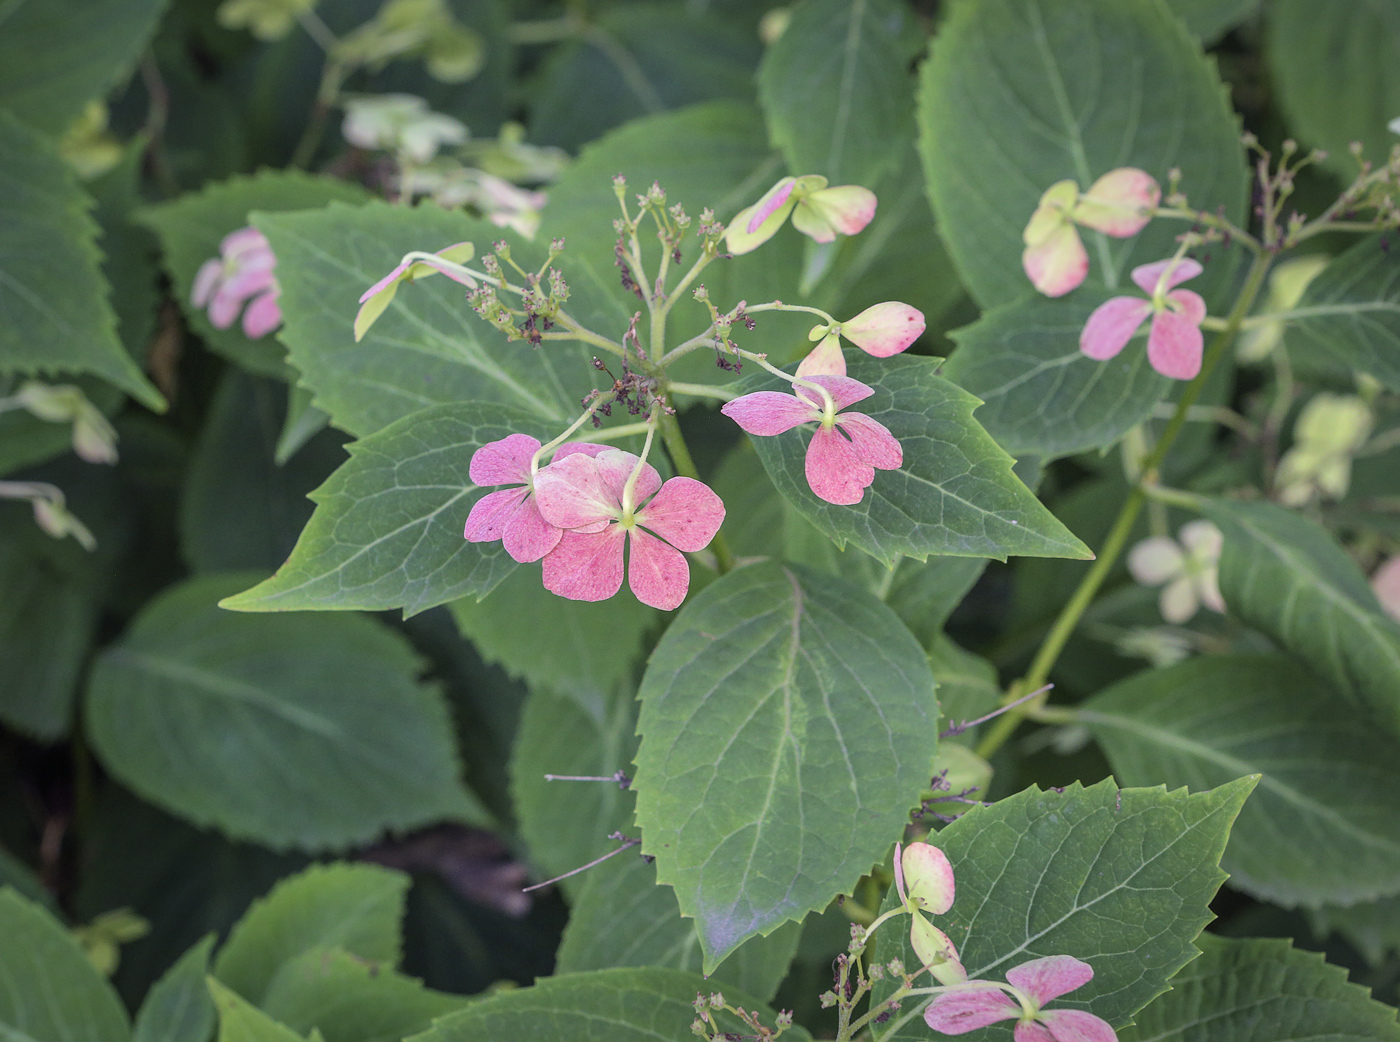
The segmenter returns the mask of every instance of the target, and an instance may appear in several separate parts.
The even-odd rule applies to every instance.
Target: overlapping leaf
[[[1393,390],[1400,390],[1400,253],[1392,252],[1383,234],[1361,240],[1330,262],[1305,290],[1286,335],[1291,349],[1319,352],[1346,368],[1368,373]]]
[[[132,1035],[133,1042],[208,1042],[214,1030],[217,1014],[206,984],[210,958],[216,938],[210,933],[180,957],[147,993],[137,1014]]]
[[[745,940],[824,907],[839,893],[848,892],[881,856],[928,782],[937,743],[937,703],[926,657],[892,611],[856,587],[805,569],[770,562],[741,568],[707,587],[682,610],[653,653],[638,696],[642,704],[635,790],[644,852],[657,858],[658,880],[675,888],[682,914],[695,919],[708,971]]]

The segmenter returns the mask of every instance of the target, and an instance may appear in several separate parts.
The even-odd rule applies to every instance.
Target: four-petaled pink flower
[[[225,236],[220,245],[220,257],[206,260],[196,273],[191,296],[193,306],[200,308],[208,307],[209,322],[217,329],[225,329],[232,325],[246,302],[242,320],[243,332],[251,339],[259,339],[281,324],[282,316],[278,302],[280,287],[274,274],[276,259],[266,238],[255,227],[244,227]]]
[[[1151,299],[1123,296],[1110,299],[1094,310],[1081,333],[1080,348],[1083,353],[1097,360],[1105,360],[1118,355],[1148,316],[1152,316],[1147,348],[1149,362],[1156,371],[1173,379],[1190,380],[1198,374],[1202,365],[1203,341],[1200,325],[1206,314],[1205,303],[1199,295],[1189,290],[1173,290],[1176,285],[1200,274],[1203,268],[1195,259],[1184,258],[1165,260],[1137,267],[1130,273],[1133,280]]]
[[[469,467],[469,479],[478,486],[508,485],[513,486],[488,493],[474,504],[465,524],[464,537],[473,543],[501,540],[506,551],[517,563],[539,561],[558,544],[563,531],[544,520],[535,501],[535,490],[530,470],[533,456],[541,448],[541,442],[528,435],[517,433],[503,439],[485,444],[473,455]],[[555,461],[577,453],[596,456],[607,446],[584,443],[565,443],[555,453]]]
[[[461,242],[438,251],[429,258],[405,258],[387,275],[364,292],[360,298],[361,307],[354,321],[354,333],[357,343],[393,300],[401,282],[409,282],[441,272],[456,281],[475,290],[477,283],[475,279],[444,264],[435,264],[434,257],[458,266],[467,263],[474,255],[474,245],[470,242]]]
[[[826,396],[812,388],[794,384],[794,394],[764,391],[744,395],[724,405],[721,410],[750,435],[775,436],[811,421],[819,424],[806,450],[805,471],[810,488],[819,498],[837,505],[857,504],[874,479],[876,469],[898,469],[902,464],[902,447],[885,425],[861,413],[839,412],[848,406],[872,396],[874,389],[854,379],[838,376],[816,376],[803,381],[825,388]]]
[[[696,552],[710,544],[726,513],[720,497],[698,480],[677,476],[662,483],[656,470],[631,453],[609,448],[593,457],[578,453],[556,461],[535,476],[535,499],[544,522],[564,530],[556,545],[543,559],[543,585],[553,593],[573,600],[596,601],[609,598],[620,590],[624,571],[624,546],[630,534],[630,558],[626,569],[631,590],[642,603],[668,611],[681,605],[688,591],[689,567],[682,551]],[[636,471],[631,490],[626,487]]]
[[[1094,1014],[1077,1010],[1043,1010],[1046,1003],[1080,987],[1092,980],[1093,970],[1088,963],[1067,955],[1058,955],[1032,960],[1008,971],[1006,977],[1011,987],[1009,996],[999,985],[989,981],[973,980],[936,996],[923,1013],[926,1021],[933,1030],[952,1035],[961,1034],[1005,1020],[1016,1019],[1014,1042],[1116,1042],[1116,1034],[1108,1023]]]
[[[874,357],[890,357],[905,350],[924,332],[926,325],[923,313],[908,304],[891,301],[870,306],[849,321],[816,326],[809,332],[809,340],[821,342],[798,366],[796,375],[803,378],[815,375],[845,376],[847,369],[838,338],[843,337]]]
[[[785,177],[775,184],[758,202],[736,214],[726,230],[726,243],[731,254],[739,255],[751,252],[774,235],[791,214],[794,228],[819,243],[831,243],[837,235],[856,235],[873,219],[877,204],[876,196],[868,189],[854,185],[827,187],[827,179],[819,175],[805,175],[800,177]]]
[[[1150,212],[1160,200],[1160,186],[1143,170],[1125,167],[1114,169],[1101,177],[1081,196],[1076,181],[1069,179],[1058,182],[1044,192],[1023,233],[1023,268],[1035,288],[1049,297],[1063,296],[1081,284],[1088,273],[1089,259],[1075,225],[1081,225],[1121,239],[1137,234],[1150,220]]]

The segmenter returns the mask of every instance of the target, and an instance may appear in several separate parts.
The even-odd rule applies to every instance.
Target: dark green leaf
[[[922,650],[892,611],[856,587],[811,571],[770,562],[738,569],[707,587],[682,610],[652,654],[642,685],[635,790],[645,853],[655,856],[659,880],[675,888],[682,913],[695,919],[708,972],[746,939],[825,907],[838,893],[847,893],[881,856],[929,781],[937,745],[935,684]]]
[[[1333,931],[1339,932],[1373,965],[1380,965],[1389,953],[1400,951],[1400,894],[1370,902],[1362,902],[1344,907],[1325,907],[1314,913],[1313,920],[1320,936]]]
[[[941,714],[939,725],[941,729],[982,717],[996,709],[1000,702],[1001,690],[995,668],[985,659],[962,648],[940,632],[928,645],[929,661],[937,683]],[[975,728],[963,733],[962,741],[966,742],[977,733]]]
[[[994,0],[952,8],[923,67],[918,116],[921,152],[939,229],[973,297],[986,309],[1013,301],[1031,291],[1021,264],[1022,232],[1044,190],[1061,179],[1074,178],[1082,190],[1110,169],[1125,166],[1139,167],[1165,184],[1171,167],[1182,170],[1182,188],[1195,208],[1213,211],[1222,204],[1232,221],[1242,218],[1246,187],[1237,120],[1216,71],[1183,26],[1158,0]],[[1092,260],[1088,284],[1113,289],[1127,284],[1127,272],[1134,266],[1172,255],[1183,224],[1161,219],[1133,239],[1117,240],[1087,231],[1084,238]],[[1226,275],[1231,264],[1222,257],[1212,269]]]
[[[90,741],[109,771],[148,799],[196,823],[215,825],[233,838],[250,838],[276,848],[333,849],[368,841],[387,828],[403,829],[444,819],[482,821],[485,815],[462,785],[448,714],[440,692],[415,680],[422,664],[404,639],[373,620],[349,615],[243,616],[219,610],[216,600],[248,582],[237,573],[191,580],[166,591],[144,609],[121,640],[101,653],[90,678],[86,710]]]
[[[1319,352],[1349,370],[1359,370],[1375,377],[1392,390],[1400,390],[1400,251],[1392,252],[1383,234],[1361,240],[1333,260],[1307,287],[1297,307],[1298,318],[1290,323],[1286,335],[1291,349],[1304,352]]]
[[[143,1001],[135,1021],[132,1042],[208,1042],[214,1031],[217,1015],[206,984],[210,958],[216,938],[210,933],[185,953],[156,983]]]
[[[1255,896],[1284,905],[1348,904],[1400,891],[1400,766],[1396,763],[1394,741],[1342,705],[1315,678],[1285,657],[1211,656],[1144,672],[1114,686],[1085,704],[1081,717],[1105,748],[1120,780],[1131,785],[1155,782],[1209,789],[1245,774],[1258,774],[1261,782],[1236,823],[1222,863],[1235,886]]]
[[[97,204],[93,214],[101,229],[100,249],[103,255],[102,271],[110,286],[112,302],[117,318],[117,333],[128,353],[140,364],[146,357],[154,334],[161,297],[158,287],[157,244],[153,234],[132,221],[132,216],[144,203],[140,193],[143,165],[147,151],[147,141],[143,134],[127,144],[120,164],[88,185]]]

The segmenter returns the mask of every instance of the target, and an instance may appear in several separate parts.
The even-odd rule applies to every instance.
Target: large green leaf
[[[1348,149],[1353,141],[1362,142],[1364,157],[1376,165],[1384,163],[1395,140],[1386,126],[1400,111],[1400,8],[1388,1],[1315,4],[1305,0],[1275,0],[1268,8],[1266,45],[1263,49],[1280,104],[1299,140],[1327,151],[1327,166],[1349,181],[1356,174],[1356,165]]]
[[[402,873],[368,864],[339,864],[317,865],[284,880],[251,907],[233,929],[214,964],[216,978],[255,1003],[262,1003],[280,969],[310,951],[337,947],[366,960],[396,965],[400,956],[400,926],[410,879]]]
[[[302,1037],[271,1018],[234,991],[224,986],[211,977],[207,982],[209,991],[217,1010],[219,1025],[218,1042],[302,1042]]]
[[[518,432],[548,440],[556,432],[530,414],[497,405],[466,402],[436,406],[408,416],[348,446],[350,457],[311,497],[317,506],[286,563],[270,579],[223,602],[224,607],[238,611],[263,611],[403,608],[408,615],[465,596],[481,597],[493,590],[516,566],[499,543],[470,543],[463,538],[463,527],[478,489],[469,476],[470,459],[480,446]]]
[[[1091,312],[1109,296],[1107,292],[1090,288],[1065,301],[1053,301],[1037,295],[995,308],[975,323],[951,334],[958,345],[941,374],[982,400],[975,417],[1008,453],[1017,456],[1032,453],[1052,458],[1113,445],[1132,427],[1148,419],[1154,407],[1171,389],[1174,382],[1151,369],[1141,343],[1132,343],[1122,355],[1108,361],[1093,361],[1079,350],[1079,336]]]
[[[126,1042],[131,1037],[126,1013],[114,990],[95,970],[72,935],[48,912],[7,887],[0,889],[0,1016],[0,1035],[17,1042]]]
[[[1140,673],[1095,697],[1084,706],[1081,717],[1105,748],[1119,778],[1128,785],[1161,782],[1199,789],[1213,787],[1245,774],[1258,774],[1261,782],[1236,823],[1222,864],[1234,885],[1258,897],[1286,905],[1345,904],[1400,892],[1400,765],[1396,764],[1394,741],[1342,706],[1315,678],[1285,657],[1212,656]]]
[[[1232,27],[1248,18],[1260,4],[1261,0],[1167,0],[1167,6],[1184,20],[1189,30],[1199,36],[1207,44],[1212,43]]]
[[[372,619],[347,615],[245,616],[221,611],[215,602],[248,582],[237,573],[191,580],[166,591],[143,610],[121,640],[100,654],[89,683],[85,715],[93,748],[110,772],[144,797],[196,823],[214,825],[233,838],[249,838],[276,848],[333,849],[368,841],[388,828],[404,829],[443,819],[482,821],[485,815],[462,785],[447,707],[439,691],[415,680],[422,663],[404,639]]]
[[[1220,589],[1230,612],[1261,631],[1308,664],[1336,690],[1368,708],[1389,728],[1400,732],[1400,627],[1382,611],[1362,572],[1326,530],[1300,515],[1274,504],[1222,501],[1211,501],[1205,513],[1221,527],[1226,538],[1219,568]]]
[[[989,661],[962,648],[940,632],[926,645],[932,670],[937,681],[941,714],[939,727],[943,730],[981,717],[995,710],[1000,703],[1001,691],[996,669]],[[968,743],[978,730],[973,728],[951,737]]]
[[[711,994],[719,989],[699,975],[661,968],[619,968],[540,979],[533,987],[499,991],[464,1010],[440,1020],[428,1031],[412,1037],[411,1042],[481,1042],[485,1040],[527,1039],[534,1042],[676,1042],[694,1037],[689,1028],[696,1018],[694,1004],[698,993]],[[765,1024],[772,1027],[776,1015],[759,1000],[728,985],[722,989],[726,1003],[761,1013]],[[728,1014],[718,1013],[721,1030],[736,1031],[743,1026]],[[783,1034],[797,1042],[807,1042],[811,1036],[799,1026]]]
[[[1363,902],[1343,907],[1325,907],[1314,913],[1313,919],[1318,935],[1325,935],[1333,930],[1339,932],[1373,965],[1382,964],[1390,952],[1400,952],[1400,894],[1370,902]]]
[[[139,370],[116,336],[116,318],[108,299],[108,287],[100,271],[100,254],[95,245],[97,226],[87,212],[91,204],[51,141],[0,111],[0,227],[3,231],[3,246],[0,250],[0,313],[6,317],[0,328],[0,372],[97,374],[157,411],[164,407],[164,399]]]
[[[956,878],[956,899],[950,912],[934,921],[953,941],[971,978],[1000,980],[1010,968],[1039,957],[1064,954],[1089,962],[1094,980],[1055,1002],[1057,1007],[1087,1009],[1118,1027],[1171,985],[1173,975],[1198,954],[1193,942],[1212,915],[1208,907],[1226,874],[1217,867],[1233,821],[1255,781],[1243,778],[1198,795],[1158,788],[1117,789],[1111,781],[1044,792],[1034,787],[984,808],[974,808],[938,833],[935,841],[950,859]],[[916,1014],[900,1030],[875,1034],[880,1041],[927,1039],[927,1027]],[[894,952],[907,966],[918,964],[905,932],[893,924]],[[970,1042],[990,1042],[1005,1035],[1000,1025],[966,1035]],[[887,909],[899,901],[892,888],[885,899]],[[908,1001],[899,1017],[921,1007]],[[877,989],[876,1001],[890,992],[887,986]]]
[[[61,132],[79,115],[85,102],[102,96],[130,72],[150,39],[167,2],[161,0],[16,0],[0,12],[4,27],[0,35],[0,109],[8,109],[24,121],[52,135]]]
[[[165,268],[173,285],[173,292],[191,328],[216,352],[254,373],[285,379],[292,375],[285,362],[283,349],[272,334],[254,341],[246,336],[238,322],[224,330],[214,328],[205,311],[192,305],[191,295],[196,274],[205,261],[218,257],[221,240],[230,233],[249,225],[251,212],[271,213],[322,208],[333,201],[359,205],[370,198],[359,186],[327,177],[314,176],[295,170],[263,170],[252,176],[237,176],[185,194],[172,201],[143,210],[138,219],[154,231],[160,240]],[[285,277],[290,264],[279,256],[278,281]]]
[[[850,409],[882,423],[902,443],[904,462],[899,470],[879,471],[859,504],[840,507],[818,499],[807,484],[804,463],[812,428],[804,426],[775,437],[753,437],[754,447],[778,490],[813,525],[843,548],[848,542],[890,566],[900,555],[922,560],[932,554],[1005,559],[1008,555],[1087,558],[1091,552],[1042,506],[1012,472],[1013,461],[972,417],[978,400],[937,375],[938,359],[903,356],[885,360],[851,360],[849,375],[875,389],[876,394]],[[767,376],[753,381],[749,389],[791,390],[783,381]]]
[[[1299,317],[1290,324],[1286,334],[1291,350],[1319,352],[1347,368],[1371,374],[1392,390],[1400,390],[1400,252],[1392,252],[1384,234],[1363,239],[1332,260],[1305,290],[1297,308]]]
[[[209,1042],[218,1016],[206,985],[210,958],[216,939],[213,934],[209,934],[186,952],[160,979],[150,990],[137,1013],[131,1042]]]
[[[924,42],[911,10],[898,0],[810,0],[796,7],[784,32],[766,51],[758,75],[759,94],[773,143],[782,151],[792,174],[821,174],[835,184],[853,183],[873,188],[885,172],[901,161],[913,138],[913,105],[910,63]]]
[[[652,654],[642,685],[635,790],[644,851],[657,858],[658,880],[675,888],[682,914],[696,919],[707,971],[748,938],[825,907],[838,893],[848,893],[884,852],[929,782],[937,741],[938,708],[932,675],[922,649],[892,611],[857,587],[803,568],[770,562],[738,569],[707,587],[682,610]]]
[[[973,297],[985,308],[1009,302],[1032,291],[1021,266],[1021,234],[1042,193],[1057,181],[1071,177],[1084,189],[1109,170],[1124,166],[1140,167],[1165,185],[1169,169],[1179,168],[1192,206],[1212,212],[1222,205],[1232,221],[1242,218],[1246,186],[1237,119],[1213,65],[1201,55],[1200,46],[1159,0],[990,0],[953,7],[922,70],[919,115],[920,148],[939,229]],[[1130,240],[1116,240],[1092,232],[1085,235],[1092,262],[1088,284],[1118,289],[1133,266],[1172,255],[1182,224],[1161,219]],[[1232,265],[1222,254],[1213,267],[1225,275]]]
[[[626,853],[590,870],[570,909],[570,917],[557,954],[556,973],[568,973],[624,966],[660,966],[700,973],[702,968],[702,953],[694,922],[680,916],[674,891],[656,883],[656,865]],[[751,937],[720,964],[710,977],[719,986],[735,985],[765,1000],[771,1000],[791,963],[802,933],[799,923],[788,922],[768,936]]]
[[[1117,1033],[1120,1042],[1236,1042],[1247,1038],[1283,1042],[1379,1042],[1400,1039],[1395,1010],[1370,998],[1367,988],[1348,982],[1346,970],[1326,962],[1323,954],[1294,949],[1287,939],[1260,938],[1232,939],[1203,935],[1200,939],[1203,955],[1171,980],[1172,989],[1140,1012],[1134,1025]]]
[[[409,414],[439,403],[478,400],[511,406],[552,422],[572,420],[579,412],[578,401],[596,374],[587,363],[593,352],[577,344],[549,342],[536,349],[523,341],[511,342],[472,312],[463,286],[443,276],[402,286],[392,304],[357,344],[352,327],[361,293],[391,271],[410,250],[436,251],[461,241],[473,241],[482,255],[493,241],[508,240],[517,263],[527,269],[539,269],[545,248],[525,242],[495,226],[430,204],[410,208],[375,202],[356,209],[338,203],[314,212],[258,215],[255,223],[267,236],[277,256],[284,326],[280,335],[291,361],[335,425],[358,436],[368,435]],[[568,265],[560,263],[566,277],[572,278]],[[626,326],[610,331],[620,336]]]

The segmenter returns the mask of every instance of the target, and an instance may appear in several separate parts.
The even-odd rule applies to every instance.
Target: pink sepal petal
[[[849,236],[857,234],[865,228],[873,218],[878,205],[875,194],[864,187],[853,185],[842,185],[812,192],[799,201],[793,215],[793,225],[801,232],[808,235],[818,242],[831,242],[837,234]]]
[[[683,553],[639,528],[631,530],[630,558],[628,564],[628,583],[639,602],[666,611],[674,610],[685,600],[689,581],[689,567]]]
[[[1054,1037],[1050,1031],[1045,1025],[1032,1021],[1023,1021],[1016,1024],[1013,1031],[1013,1042],[1055,1042]]]
[[[208,314],[209,320],[212,326],[217,329],[226,329],[230,327],[237,317],[243,303],[243,298],[227,292],[227,283],[224,283],[214,295],[209,305]]]
[[[1101,361],[1112,358],[1120,352],[1152,311],[1152,302],[1141,298],[1121,296],[1112,298],[1097,307],[1091,314],[1080,336],[1080,351],[1091,358]]]
[[[812,382],[819,384],[825,388],[831,395],[838,411],[851,405],[864,400],[875,393],[873,388],[852,378],[840,376],[818,376],[812,378]],[[817,408],[821,408],[821,396],[808,389],[795,386],[794,390],[802,397],[817,399]]]
[[[807,402],[791,394],[768,391],[759,391],[742,396],[725,404],[720,411],[734,421],[747,433],[758,436],[776,436],[804,423],[820,419],[820,411]]]
[[[1026,246],[1022,254],[1023,269],[1034,287],[1043,294],[1053,298],[1065,295],[1080,285],[1088,275],[1089,258],[1075,227],[1067,221],[1036,244]]]
[[[1206,316],[1207,310],[1204,300],[1200,295],[1190,290],[1175,290],[1166,294],[1166,299],[1176,312],[1195,325],[1200,325]]]
[[[1154,208],[1160,199],[1162,190],[1154,178],[1140,169],[1125,167],[1112,170],[1095,181],[1073,210],[1073,219],[1079,224],[1115,237],[1124,238],[1137,234],[1152,218],[1142,211]]]
[[[1084,985],[1093,979],[1094,973],[1089,963],[1068,955],[1056,955],[1028,961],[1007,971],[1006,978],[1008,982],[1034,999],[1037,1005],[1041,1006]]]
[[[878,304],[866,309],[849,321],[841,323],[841,335],[874,357],[890,357],[907,349],[926,329],[925,317],[921,311],[907,304],[892,301]]]
[[[605,600],[616,594],[621,587],[624,571],[623,545],[626,537],[621,525],[613,525],[603,532],[588,534],[564,531],[556,547],[543,558],[542,578],[545,588],[558,595],[572,600],[595,601]]]
[[[625,485],[641,458],[635,454],[614,448],[608,448],[594,458],[600,477],[612,496],[614,504],[620,512]],[[658,472],[649,464],[644,463],[634,486],[634,506],[643,503],[660,489],[662,483]]]
[[[837,424],[851,440],[855,452],[862,461],[878,469],[898,469],[903,463],[902,445],[885,426],[872,418],[860,413],[842,413],[837,418]]]
[[[539,510],[534,495],[527,495],[512,516],[506,520],[502,537],[503,547],[516,563],[530,563],[541,559],[555,547],[563,534],[562,530],[545,521]]]
[[[480,498],[473,506],[465,523],[464,538],[471,542],[487,542],[501,539],[507,524],[518,508],[520,503],[529,493],[523,486],[491,492]]]
[[[1185,316],[1165,309],[1154,315],[1149,335],[1147,350],[1149,362],[1156,371],[1173,379],[1190,380],[1200,372],[1203,352],[1203,336],[1199,327]]]
[[[945,1034],[955,1035],[962,1034],[1002,1021],[1019,1017],[1021,1012],[1019,1004],[995,985],[971,980],[967,986],[938,994],[924,1011],[924,1019],[930,1028]]]
[[[280,288],[275,286],[259,296],[255,297],[245,310],[242,319],[242,327],[246,336],[250,339],[259,339],[276,329],[282,323],[282,315],[278,301],[280,294]]]
[[[388,274],[365,291],[358,300],[362,304],[398,281],[405,273],[409,266],[409,262],[401,262]]]
[[[217,295],[226,295],[239,301],[243,301],[256,294],[276,285],[275,276],[271,268],[244,268],[240,267],[233,275],[225,279],[217,291]]]
[[[724,520],[725,510],[722,499],[701,481],[678,475],[668,480],[646,506],[635,514],[637,522],[679,549],[688,552],[699,551],[709,544]]]
[[[221,240],[219,249],[221,254],[226,257],[236,257],[244,253],[261,249],[270,249],[270,245],[264,235],[254,227],[247,226],[229,233]]]
[[[796,185],[796,178],[786,177],[778,182],[753,206],[744,230],[751,235],[757,232],[760,226],[784,204],[788,201]]]
[[[223,264],[219,258],[210,258],[203,263],[199,269],[194,280],[191,295],[191,303],[198,308],[202,308],[208,305],[222,276]]]
[[[1400,622],[1400,554],[1391,557],[1376,570],[1371,577],[1370,584],[1382,607],[1393,618]]]
[[[1033,246],[1041,244],[1070,221],[1069,213],[1079,198],[1078,183],[1071,179],[1065,179],[1050,186],[1042,195],[1022,234],[1024,246]]]
[[[809,443],[805,459],[805,476],[814,494],[825,501],[839,505],[853,505],[863,498],[864,490],[874,481],[875,469],[861,459],[851,442],[833,428],[819,427]]]
[[[1048,1032],[1048,1038],[1054,1042],[1117,1042],[1116,1033],[1105,1020],[1087,1011],[1073,1010],[1054,1010],[1042,1012],[1038,1017]]]
[[[820,342],[800,363],[795,373],[797,377],[802,378],[823,375],[845,376],[847,371],[846,363],[837,334],[827,334]]]
[[[564,529],[596,528],[621,514],[619,498],[600,474],[597,462],[586,455],[576,454],[554,462],[537,473],[534,480],[535,493],[540,511],[545,520],[556,527]]]
[[[901,904],[907,906],[908,900],[903,871],[902,844],[896,841],[894,852],[893,865],[894,882]]]
[[[575,454],[581,454],[594,458],[611,447],[603,443],[577,442],[565,442],[556,449],[553,457],[556,461]]]
[[[475,485],[482,486],[528,483],[530,460],[542,445],[536,438],[520,433],[514,433],[502,439],[484,444],[474,452],[469,465],[469,478]]]
[[[955,897],[955,883],[951,865],[942,850],[927,843],[913,842],[904,848],[900,859],[901,875],[908,887],[907,902],[936,915],[944,914],[951,908]]]
[[[1184,257],[1178,260],[1168,259],[1135,267],[1131,273],[1132,281],[1147,294],[1151,295],[1156,291],[1157,285],[1164,272],[1172,268],[1163,288],[1168,291],[1183,282],[1200,275],[1203,269],[1200,263],[1190,258]]]

